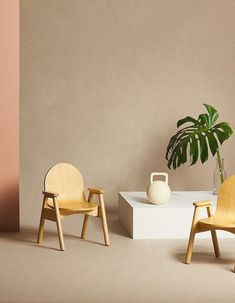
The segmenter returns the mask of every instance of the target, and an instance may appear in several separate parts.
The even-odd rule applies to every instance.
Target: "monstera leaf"
[[[182,119],[177,122],[177,127],[180,127],[186,123],[191,123],[187,126],[178,131],[174,136],[172,136],[168,145],[166,154],[166,158],[168,161],[168,168],[172,167],[175,169],[179,167],[190,159],[190,164],[193,165],[198,161],[199,157],[202,163],[208,160],[209,152],[214,156],[217,152],[218,159],[220,159],[219,149],[219,145],[220,145],[231,136],[233,132],[231,128],[228,123],[224,122],[219,123],[215,124],[219,116],[218,112],[215,108],[208,104],[204,104],[208,112],[200,115],[197,120],[189,116]]]

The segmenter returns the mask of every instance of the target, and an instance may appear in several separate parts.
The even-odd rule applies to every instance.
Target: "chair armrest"
[[[212,201],[201,201],[199,202],[195,202],[192,204],[196,207],[205,207],[212,206]]]
[[[103,194],[104,192],[104,190],[103,189],[95,188],[88,188],[88,191],[92,192],[91,193],[99,195],[99,194]]]
[[[42,191],[43,195],[50,198],[54,198],[58,196],[59,196],[59,194],[54,192],[52,192]]]

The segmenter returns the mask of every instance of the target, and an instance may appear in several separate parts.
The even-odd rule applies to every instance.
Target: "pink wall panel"
[[[19,4],[18,0],[0,0],[0,231],[19,231]]]

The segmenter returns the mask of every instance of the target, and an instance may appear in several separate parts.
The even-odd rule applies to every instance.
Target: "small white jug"
[[[170,192],[170,188],[168,185],[168,174],[166,173],[158,173],[152,172],[150,178],[150,184],[147,190],[147,196],[149,201],[154,204],[163,204],[167,202],[169,200],[171,191]],[[157,175],[164,176],[165,176],[165,182],[161,181],[153,181],[153,177]]]

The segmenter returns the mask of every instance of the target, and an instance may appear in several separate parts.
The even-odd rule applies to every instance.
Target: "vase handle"
[[[165,183],[169,184],[168,183],[168,174],[166,173],[158,172],[160,173],[153,172],[152,174],[151,172],[150,179],[150,183],[153,183],[153,180],[154,176],[165,176]]]

